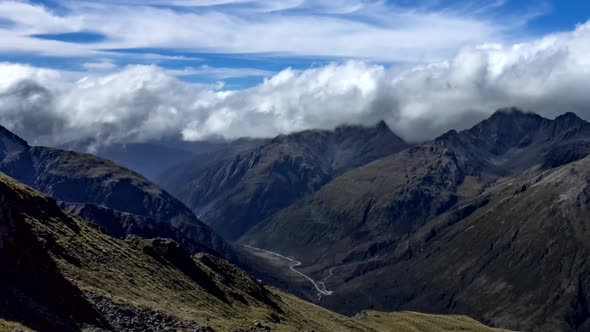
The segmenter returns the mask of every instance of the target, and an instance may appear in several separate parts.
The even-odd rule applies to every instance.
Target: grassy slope
[[[468,317],[455,315],[435,315],[412,312],[402,312],[386,313],[375,311],[367,311],[358,315],[360,321],[370,327],[378,331],[414,332],[429,331],[464,331],[477,332],[506,331],[508,330],[492,329],[482,325],[478,322]]]
[[[5,320],[0,318],[0,331],[16,331],[20,330],[26,332],[33,331],[19,323],[8,321]]]
[[[204,224],[181,202],[141,175],[111,162],[92,155],[44,147],[30,147],[26,146],[12,157],[0,161],[0,170],[10,176],[60,201],[76,203],[89,203],[138,216],[150,222],[155,220],[167,223],[183,232],[184,236],[199,246],[204,246],[233,262],[240,261],[230,244],[223,239]],[[132,234],[142,234],[133,232],[133,229],[125,229]]]
[[[376,161],[346,173],[327,184],[314,194],[279,212],[241,238],[242,243],[273,250],[296,257],[308,264],[319,263],[318,268],[323,268],[323,264],[334,265],[357,261],[375,248],[385,247],[405,236],[438,210],[447,205],[453,198],[453,193],[460,190],[464,177],[453,158],[446,154],[444,146],[433,144],[408,149],[402,152]],[[306,250],[310,246],[314,246],[314,251]]]
[[[381,314],[369,313],[369,318],[354,319],[339,315],[276,290],[264,287],[246,273],[219,259],[206,255],[194,258],[180,264],[150,253],[154,247],[152,242],[136,238],[128,240],[118,240],[101,233],[84,222],[52,210],[53,202],[27,187],[1,174],[0,181],[3,196],[8,191],[12,192],[10,204],[11,216],[24,215],[18,222],[27,224],[27,228],[37,239],[43,238],[41,245],[51,244],[47,249],[58,271],[81,290],[103,294],[118,302],[147,306],[178,317],[209,325],[217,331],[231,331],[238,328],[249,328],[255,318],[271,326],[273,331],[299,331],[303,330],[328,331],[402,331],[409,324],[414,324],[421,331],[437,330],[453,321],[446,317],[426,316],[422,319],[411,313]],[[459,329],[492,331],[475,322],[463,319],[454,326]],[[8,331],[19,325],[0,320],[0,330]],[[29,203],[33,201],[37,202],[33,206],[48,209],[29,213]],[[10,232],[2,235],[10,238]]]
[[[460,207],[441,216],[416,233],[409,242],[400,243],[392,257],[385,258],[389,263],[364,275],[348,281],[346,285],[330,285],[341,298],[327,298],[329,307],[335,307],[345,303],[368,306],[372,303],[387,303],[389,308],[382,305],[375,309],[391,309],[431,310],[438,307],[441,312],[462,312],[497,325],[517,329],[540,331],[582,331],[590,325],[587,304],[590,288],[584,280],[588,280],[590,269],[587,258],[590,253],[588,219],[590,204],[590,157],[548,171],[532,171],[521,176],[503,179],[473,199],[462,202]],[[383,289],[378,293],[367,293],[374,288]],[[405,259],[411,250],[414,254],[411,259]]]

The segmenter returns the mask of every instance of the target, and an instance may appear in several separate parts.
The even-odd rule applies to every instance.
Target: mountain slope
[[[461,200],[477,194],[486,186],[500,177],[517,174],[528,168],[543,168],[552,167],[578,159],[590,153],[590,124],[569,113],[550,121],[535,114],[522,112],[514,109],[508,109],[497,112],[488,119],[468,130],[461,132],[451,131],[432,141],[387,157],[351,171],[333,180],[316,193],[281,211],[245,235],[241,242],[258,247],[267,248],[302,258],[309,263],[325,260],[339,263],[366,258],[383,247],[389,246],[420,227],[430,219],[447,211]],[[305,247],[312,244],[317,248],[312,252],[296,249]]]
[[[162,182],[178,197],[182,200],[206,222],[227,239],[235,240],[262,220],[306,195],[315,191],[336,176],[348,170],[403,149],[408,146],[389,129],[383,121],[373,127],[343,126],[332,131],[322,130],[310,130],[288,135],[281,135],[268,142],[245,149],[236,149],[235,154],[220,150],[221,158],[212,157],[207,167],[181,180],[173,177]],[[182,168],[192,168],[189,163]]]
[[[117,144],[111,144],[107,146],[101,146],[95,147],[92,151],[93,154],[101,158],[113,161],[117,164],[141,174],[152,181],[154,181],[166,170],[178,164],[185,162],[198,155],[212,152],[218,149],[223,143],[201,142],[186,142],[179,139],[177,140],[171,139],[156,142]],[[78,142],[74,144],[67,144],[57,147],[64,150],[71,150],[81,152],[87,152],[91,144]]]
[[[139,216],[143,218],[168,223],[177,229],[193,242],[229,259],[235,258],[235,254],[231,246],[204,224],[183,204],[163,190],[140,175],[106,160],[91,155],[43,147],[33,147],[5,129],[1,127],[0,138],[1,145],[0,156],[5,156],[0,162],[0,170],[26,184],[58,200],[73,203],[88,203]]]
[[[42,330],[76,331],[71,321],[102,326],[106,323],[84,297],[81,291],[62,275],[46,248],[56,245],[47,234],[33,232],[30,220],[41,219],[49,223],[59,219],[62,226],[71,228],[74,232],[80,228],[56,206],[54,201],[42,196],[1,174],[0,181],[0,259],[0,317],[14,321],[26,322],[29,326]],[[70,257],[62,252],[64,260]]]
[[[73,203],[61,202],[60,207],[66,212],[77,216],[98,226],[102,231],[111,236],[122,239],[126,238],[129,235],[133,235],[148,239],[160,237],[174,239],[186,249],[194,253],[207,253],[218,254],[212,249],[186,236],[177,228],[166,222],[160,220],[119,211],[87,203]],[[202,241],[206,243],[209,241]]]
[[[489,298],[479,300],[476,287],[461,294],[464,302],[449,298],[459,284],[450,277],[438,284],[438,294],[433,288],[428,295],[434,297],[420,300],[416,298],[427,285],[435,283],[424,279],[424,285],[404,282],[441,275],[441,266],[434,259],[422,268],[435,267],[439,269],[426,272],[414,270],[413,262],[424,250],[415,239],[420,233],[424,241],[431,241],[441,233],[430,224],[448,215],[447,223],[464,225],[461,221],[477,210],[489,204],[489,200],[481,195],[500,178],[520,174],[535,174],[582,158],[590,152],[590,124],[569,113],[550,121],[536,115],[511,109],[500,111],[471,129],[461,132],[452,131],[430,142],[379,160],[339,176],[316,193],[281,211],[249,232],[241,239],[242,243],[292,256],[303,262],[302,271],[317,280],[324,280],[327,288],[334,291],[334,295],[322,298],[324,304],[339,311],[351,313],[363,308],[396,309],[415,309],[439,312],[468,312],[477,318],[491,321],[500,324],[526,318],[531,320],[522,323],[522,327],[554,326],[564,331],[562,317],[550,316],[546,320],[540,315],[535,315],[532,308],[523,308],[521,312],[507,313],[514,308],[505,307],[513,300],[497,296],[505,301],[503,306]],[[443,250],[443,242],[432,249],[441,261],[462,263],[462,251]],[[512,296],[525,289],[539,296],[542,289],[519,288],[518,280],[512,280],[518,290],[504,289],[505,296]],[[538,235],[546,243],[565,240],[550,233]],[[475,247],[483,240],[476,235],[464,245]],[[387,289],[377,295],[364,295],[375,289]],[[529,250],[538,250],[541,243],[531,243]],[[409,261],[407,265],[395,266],[396,261]],[[551,268],[562,264],[546,261]],[[553,201],[545,199],[544,204],[551,205]],[[562,325],[549,323],[552,318]],[[501,315],[505,315],[511,320],[502,320]],[[514,269],[522,274],[527,270]]]
[[[494,331],[478,323],[463,317],[445,317],[422,315],[411,313],[367,313],[356,319],[344,317],[265,286],[234,266],[216,257],[205,254],[193,257],[173,241],[162,239],[144,240],[136,237],[125,240],[114,239],[98,231],[89,224],[61,211],[53,199],[44,196],[0,173],[0,291],[0,331],[9,331],[13,328],[42,331],[132,331],[161,330],[211,331],[266,330],[254,326],[253,321],[257,320],[274,331],[433,331],[442,326],[450,330]]]
[[[326,298],[324,305],[354,311],[356,306],[373,306],[377,309],[398,310],[424,310],[448,313],[459,312],[496,325],[519,330],[542,331],[587,331],[590,326],[590,287],[586,281],[590,279],[590,241],[590,229],[588,225],[590,213],[590,156],[580,160],[557,168],[504,179],[473,198],[462,202],[460,207],[440,216],[380,258],[386,264],[333,288],[340,298]],[[370,289],[381,289],[378,293],[370,293]]]
[[[229,162],[234,159],[236,155],[249,151],[270,142],[270,139],[262,139],[242,138],[223,144],[213,151],[208,153],[199,154],[193,157],[189,160],[170,167],[157,176],[156,180],[160,184],[167,190],[172,191],[177,190],[185,185],[189,181],[201,177],[206,170],[214,166]]]

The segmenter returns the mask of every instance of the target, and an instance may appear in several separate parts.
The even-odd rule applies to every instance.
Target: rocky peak
[[[8,156],[11,156],[16,154],[30,147],[27,142],[21,138],[4,127],[0,125],[0,158],[2,159]]]
[[[395,135],[384,120],[381,120],[373,125],[366,126],[360,125],[343,125],[336,127],[334,133],[341,134],[370,133],[380,134]]]
[[[588,127],[590,126],[590,123],[582,119],[572,112],[567,112],[562,114],[555,118],[552,122],[556,131],[563,132]]]
[[[384,130],[391,131],[391,130],[387,124],[384,120],[380,120],[380,121],[376,123],[375,128],[376,128],[380,130]]]
[[[513,140],[539,128],[545,119],[534,113],[525,112],[517,108],[505,108],[497,111],[489,118],[481,122],[470,130],[473,134],[484,135],[482,138],[495,139],[504,139]]]
[[[343,140],[352,140],[357,139],[361,140],[367,137],[381,137],[404,143],[402,139],[393,132],[386,123],[386,122],[382,120],[371,126],[355,125],[346,124],[338,126],[334,130],[314,129],[306,130],[289,134],[281,134],[272,139],[271,143],[284,143],[315,144],[314,141],[321,140],[324,144],[326,140],[333,140],[337,143]]]

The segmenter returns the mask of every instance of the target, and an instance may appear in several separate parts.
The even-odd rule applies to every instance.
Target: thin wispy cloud
[[[207,52],[242,53],[267,53],[303,56],[348,57],[382,61],[425,61],[440,60],[459,47],[482,41],[501,41],[507,29],[507,21],[494,22],[477,13],[456,13],[448,8],[434,9],[406,8],[380,1],[350,0],[337,4],[327,1],[137,1],[110,0],[98,2],[62,2],[63,9],[58,11],[35,3],[7,1],[0,4],[0,18],[12,21],[15,25],[0,30],[1,35],[7,37],[0,46],[3,52],[26,51],[58,56],[90,56],[113,49],[148,48],[171,48]],[[95,33],[103,38],[94,42],[80,43],[37,38],[41,35],[75,33]],[[174,6],[185,8],[180,10]]]
[[[102,60],[104,61],[96,62],[84,63],[83,66],[86,69],[90,71],[96,71],[94,70],[102,71],[113,70],[117,68],[118,66],[110,61],[106,60]]]
[[[451,128],[464,129],[500,107],[515,105],[550,116],[571,110],[590,120],[586,106],[590,100],[584,88],[590,84],[590,26],[586,19],[548,29],[562,32],[540,32],[533,23],[560,3],[547,1],[432,1],[422,2],[354,0],[339,1],[315,0],[244,1],[220,0],[197,1],[129,0],[78,1],[56,0],[52,6],[26,1],[0,1],[0,23],[0,76],[0,123],[36,143],[55,145],[76,141],[90,142],[92,147],[114,143],[153,141],[173,137],[195,140],[224,137],[230,139],[246,136],[264,137],[311,128],[332,128],[344,123],[368,125],[383,119],[399,134],[409,140],[429,139]]]
[[[234,68],[212,67],[205,65],[197,67],[187,67],[180,69],[175,69],[167,70],[167,73],[174,76],[206,76],[221,80],[230,78],[243,77],[268,77],[275,74],[271,71],[253,68]]]

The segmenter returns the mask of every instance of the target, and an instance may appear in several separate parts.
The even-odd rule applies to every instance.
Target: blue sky
[[[0,61],[13,62],[72,71],[110,71],[132,64],[154,64],[166,69],[182,80],[200,83],[224,82],[226,87],[242,88],[251,86],[285,68],[305,69],[350,59],[359,59],[373,63],[401,67],[446,60],[463,47],[489,43],[510,44],[527,41],[549,33],[573,30],[577,24],[586,22],[590,16],[590,1],[526,0],[450,0],[407,1],[353,0],[331,1],[325,0],[120,0],[85,1],[73,0],[43,0],[39,1],[0,1]]]
[[[157,141],[163,139],[203,140],[212,138],[267,137],[313,128],[331,129],[343,124],[372,125],[383,119],[400,136],[409,141],[431,139],[450,129],[467,129],[501,107],[516,106],[552,118],[569,110],[590,121],[590,96],[586,90],[590,83],[590,1],[526,0],[423,0],[101,0],[52,0],[34,1],[0,0],[0,124],[37,144],[59,145],[74,142],[89,142],[88,151],[114,143]]]

